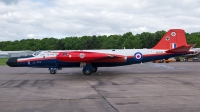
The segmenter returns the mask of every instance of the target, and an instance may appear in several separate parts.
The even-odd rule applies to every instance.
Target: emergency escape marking
[[[176,33],[175,32],[171,32],[171,36],[174,36],[172,37],[176,36]]]
[[[134,55],[134,59],[137,61],[143,60],[142,59],[143,57],[141,53],[140,52],[136,52]]]
[[[85,56],[85,54],[84,53],[80,53],[79,56],[79,57],[83,59]]]
[[[168,37],[167,35],[166,40],[169,41],[170,39],[169,35]]]

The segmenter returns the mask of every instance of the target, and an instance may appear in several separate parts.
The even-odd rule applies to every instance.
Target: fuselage
[[[80,67],[82,63],[85,63],[90,62],[93,66],[102,67],[107,67],[118,66],[134,64],[140,63],[147,62],[160,59],[166,59],[177,56],[184,55],[182,54],[184,53],[168,53],[164,52],[167,50],[146,49],[112,49],[108,50],[83,50],[63,51],[53,51],[49,52],[47,51],[43,51],[35,53],[31,56],[27,57],[18,57],[9,59],[7,62],[8,65],[14,67],[30,67],[49,68],[53,68],[72,67]],[[122,60],[121,58],[119,62],[119,58],[115,59],[111,61],[107,59],[98,61],[91,61],[93,60],[87,61],[69,61],[71,60],[59,61],[57,57],[59,53],[64,52],[68,53],[73,51],[77,51],[83,54],[83,53],[88,52],[96,53],[100,53],[104,54],[121,56]],[[69,59],[73,59],[74,58],[73,55],[70,55]],[[194,51],[187,51],[189,52],[185,53],[184,54],[188,54]],[[86,54],[84,58],[87,58],[87,54]],[[137,56],[138,54],[138,58]]]

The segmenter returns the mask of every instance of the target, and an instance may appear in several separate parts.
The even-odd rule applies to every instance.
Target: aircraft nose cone
[[[13,58],[9,58],[6,62],[7,65],[11,67],[18,67],[17,61],[18,57],[11,57]]]

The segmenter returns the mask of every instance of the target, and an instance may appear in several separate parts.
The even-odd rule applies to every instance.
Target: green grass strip
[[[5,65],[6,65],[7,58],[0,58],[0,66]]]

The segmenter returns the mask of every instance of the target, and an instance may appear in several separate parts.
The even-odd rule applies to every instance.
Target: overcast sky
[[[41,39],[45,37],[49,37],[62,38],[70,36],[98,35],[123,34],[130,31],[134,34],[145,32],[154,32],[162,30],[168,31],[171,28],[179,28],[183,29],[188,33],[200,31],[200,0],[133,0],[0,0],[0,41],[17,40],[32,38],[37,38]]]

